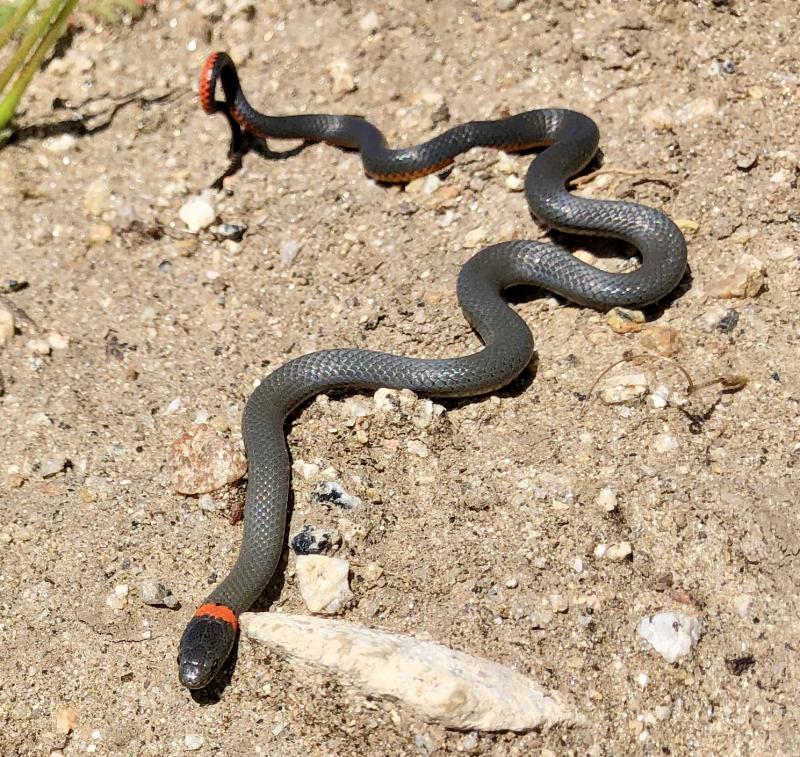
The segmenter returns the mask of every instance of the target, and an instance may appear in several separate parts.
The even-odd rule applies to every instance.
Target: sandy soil
[[[800,30],[795,2],[525,2],[503,13],[491,2],[340,2],[238,4],[164,2],[133,28],[76,30],[65,51],[36,81],[19,120],[19,139],[0,153],[1,278],[29,284],[4,296],[47,332],[68,336],[69,347],[38,356],[27,342],[41,336],[27,321],[0,355],[0,459],[2,463],[0,753],[179,755],[196,736],[200,754],[329,755],[798,754],[798,598],[800,415],[797,297],[800,290],[798,156]],[[443,422],[428,433],[409,424],[377,424],[360,440],[341,399],[313,403],[294,420],[289,438],[294,459],[335,468],[337,481],[366,502],[339,554],[353,562],[355,603],[342,617],[389,630],[412,632],[507,664],[570,696],[589,719],[583,728],[471,737],[427,725],[390,704],[369,700],[331,678],[307,675],[243,640],[231,682],[216,702],[197,702],[178,684],[174,662],[178,637],[194,608],[230,564],[242,536],[226,510],[243,500],[243,488],[215,494],[216,512],[171,491],[168,446],[203,413],[238,440],[239,413],[255,381],[272,367],[310,350],[333,346],[369,347],[428,357],[467,353],[478,345],[454,302],[455,278],[482,226],[486,243],[519,236],[541,237],[496,153],[476,150],[461,158],[436,192],[379,187],[364,178],[358,157],[318,145],[282,162],[247,156],[244,169],[215,200],[220,220],[249,227],[240,245],[186,232],[177,212],[188,196],[205,188],[226,165],[227,125],[200,112],[194,87],[200,66],[211,49],[232,50],[253,103],[270,112],[326,111],[367,114],[397,144],[418,142],[450,124],[545,106],[567,106],[589,113],[600,123],[605,165],[635,172],[602,176],[582,190],[595,196],[632,199],[661,208],[686,227],[692,272],[676,297],[647,316],[678,333],[683,345],[675,358],[699,384],[733,372],[749,380],[738,393],[705,387],[682,409],[643,402],[622,408],[584,399],[600,372],[626,355],[647,353],[644,333],[616,334],[601,315],[529,292],[517,304],[535,333],[538,359],[526,380],[495,397],[448,405]],[[706,630],[690,659],[670,666],[635,634],[638,619],[664,609],[702,617]],[[768,286],[756,297],[720,301],[710,295],[716,283],[748,253],[764,261]],[[341,527],[340,516],[312,502],[313,480],[297,475],[290,535],[306,524]],[[182,603],[175,611],[142,604],[135,587],[148,576],[164,582]],[[654,359],[633,369],[679,393],[686,379],[671,363]],[[303,612],[290,562],[273,591],[284,611]],[[53,143],[76,114],[94,115],[92,133]],[[596,547],[631,543],[631,557],[615,562]],[[613,488],[619,505],[610,513],[596,503],[601,487]],[[338,78],[334,89],[330,67],[349,67],[356,90]],[[115,611],[105,601],[122,584],[131,589]],[[290,264],[279,253],[286,241],[301,244]],[[382,579],[369,581],[357,565],[382,567]],[[406,447],[415,438],[430,450],[424,459]],[[531,158],[512,158],[520,177]],[[736,311],[719,324],[719,307]]]

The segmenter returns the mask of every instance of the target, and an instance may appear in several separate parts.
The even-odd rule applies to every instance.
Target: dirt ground
[[[78,28],[26,97],[16,140],[0,152],[0,281],[5,299],[30,317],[0,354],[0,492],[1,754],[186,754],[240,755],[437,755],[799,754],[800,383],[798,379],[800,32],[795,0],[663,2],[523,2],[505,11],[489,0],[474,2],[161,2],[133,27]],[[457,733],[426,724],[392,704],[370,699],[333,678],[305,673],[243,639],[232,679],[217,701],[196,702],[177,682],[176,642],[192,611],[231,564],[242,534],[227,512],[244,498],[244,486],[213,494],[216,511],[172,490],[167,460],[170,444],[200,416],[238,441],[240,411],[256,380],[291,357],[329,346],[369,347],[428,358],[467,353],[479,346],[454,301],[457,270],[481,245],[516,237],[542,238],[508,172],[522,177],[531,158],[473,149],[435,187],[383,188],[365,178],[358,157],[320,144],[282,161],[247,155],[244,168],[214,199],[220,222],[248,226],[241,243],[220,240],[211,230],[188,234],[177,211],[225,168],[228,127],[199,109],[195,82],[205,56],[215,48],[232,52],[252,103],[269,113],[327,112],[367,114],[395,145],[419,142],[452,124],[550,105],[581,109],[600,124],[605,167],[629,171],[602,175],[580,190],[593,196],[631,199],[663,209],[686,230],[691,272],[674,298],[645,314],[683,344],[673,357],[699,385],[733,373],[747,378],[744,389],[726,392],[713,382],[679,405],[607,405],[590,389],[603,370],[627,356],[653,352],[648,330],[616,334],[602,315],[530,290],[514,299],[536,338],[537,360],[526,378],[494,397],[449,404],[437,428],[375,423],[359,436],[342,397],[313,403],[293,420],[289,440],[295,464],[312,463],[364,501],[338,553],[353,564],[354,604],[341,617],[387,630],[416,634],[507,664],[572,698],[588,724],[523,735]],[[706,628],[692,656],[672,666],[637,636],[638,619],[666,609],[698,616]],[[313,501],[314,478],[295,474],[290,537],[306,523],[345,530],[341,515]],[[763,262],[767,286],[755,296],[721,301],[712,292],[748,254]],[[670,361],[654,358],[610,373],[642,372],[676,396],[686,392],[686,376]],[[179,598],[178,610],[145,606],[135,589],[144,578],[157,578]],[[289,559],[273,591],[284,612],[304,612]],[[626,541],[633,551],[626,559],[610,559],[602,549]],[[67,339],[50,352],[34,342],[53,331]],[[617,508],[603,507],[602,488],[615,492]],[[383,571],[374,581],[359,567],[373,563]]]

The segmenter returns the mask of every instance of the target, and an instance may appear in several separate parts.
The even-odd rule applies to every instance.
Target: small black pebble
[[[732,658],[726,658],[725,661],[726,666],[731,673],[736,676],[740,676],[755,664],[755,658],[751,655],[747,655],[742,657]]]
[[[735,64],[731,61],[727,60],[722,62],[721,67],[723,73],[727,74],[731,74],[735,73],[736,69]]]
[[[730,333],[737,325],[739,318],[739,312],[730,308],[720,320],[717,326],[718,330],[724,333]]]
[[[224,223],[215,228],[215,232],[216,236],[221,239],[229,239],[236,242],[241,241],[247,229],[247,225],[239,225]]]
[[[312,525],[307,524],[291,539],[291,546],[294,552],[299,555],[322,554],[328,551],[331,547],[330,534],[326,532],[316,532]]]

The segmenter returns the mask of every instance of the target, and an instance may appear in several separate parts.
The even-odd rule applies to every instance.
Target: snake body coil
[[[668,295],[682,278],[686,267],[686,244],[680,231],[662,212],[630,202],[591,200],[569,194],[564,184],[590,161],[598,148],[599,133],[594,121],[577,112],[560,109],[534,110],[499,120],[463,123],[418,146],[389,150],[380,131],[366,120],[353,116],[319,115],[272,117],[256,112],[244,97],[233,62],[225,53],[213,53],[206,62],[200,78],[200,100],[207,113],[222,112],[232,126],[234,153],[245,132],[259,138],[288,138],[323,142],[359,150],[367,174],[381,181],[403,182],[438,170],[451,163],[455,156],[477,145],[515,152],[535,146],[547,147],[530,163],[524,189],[531,213],[544,224],[567,232],[615,237],[635,246],[643,261],[636,271],[624,274],[607,273],[580,261],[563,247],[526,240],[504,242],[483,249],[465,264],[458,277],[457,294],[463,313],[485,346],[476,354],[450,359],[415,359],[373,351],[345,349],[319,351],[290,361],[267,376],[247,401],[243,417],[243,433],[249,468],[243,542],[236,564],[192,618],[180,641],[179,678],[187,688],[206,686],[223,665],[236,639],[237,617],[258,598],[273,575],[283,550],[291,466],[284,433],[285,418],[298,406],[318,393],[344,389],[408,388],[420,394],[437,397],[467,397],[494,391],[513,380],[533,357],[533,338],[526,324],[499,296],[506,287],[519,284],[536,285],[577,303],[602,310],[619,305],[645,305]],[[218,81],[222,85],[225,101],[214,100]]]

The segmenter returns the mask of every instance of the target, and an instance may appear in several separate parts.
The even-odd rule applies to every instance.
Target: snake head
[[[180,641],[178,660],[180,683],[190,689],[200,689],[206,687],[219,672],[229,655],[236,639],[238,624],[235,613],[224,605],[207,604],[199,608],[185,629]]]

